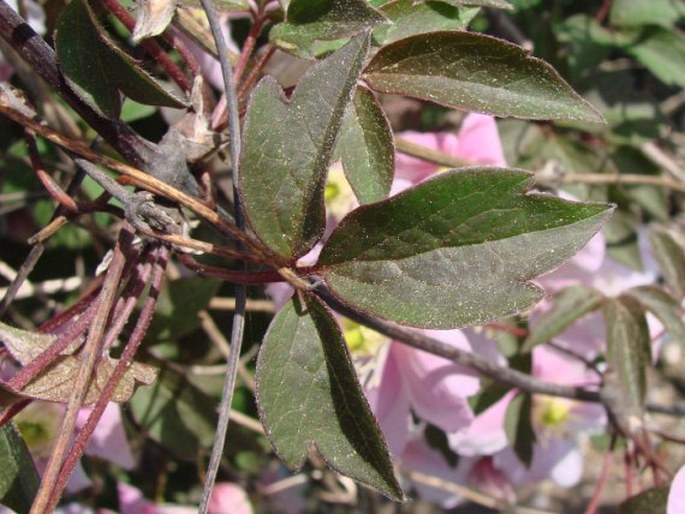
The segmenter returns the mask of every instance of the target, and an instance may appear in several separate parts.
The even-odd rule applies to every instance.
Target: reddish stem
[[[88,309],[63,332],[58,335],[54,343],[28,364],[26,365],[5,383],[8,387],[16,391],[20,391],[38,375],[42,371],[53,362],[56,357],[71,343],[77,338],[83,335],[96,313],[99,302],[95,301],[89,305]]]
[[[25,130],[25,136],[30,158],[34,171],[41,182],[52,198],[67,211],[71,213],[78,213],[79,209],[76,203],[52,178],[45,170],[36,145],[34,134],[30,130]]]
[[[251,27],[243,46],[237,63],[234,69],[234,81],[237,85],[240,81],[256,45],[257,40],[266,21],[266,18],[259,16]]]
[[[28,399],[22,399],[12,404],[4,409],[0,415],[0,427],[4,426],[8,422],[12,419],[27,406],[34,400]]]
[[[264,271],[247,271],[231,270],[224,268],[202,264],[198,262],[188,254],[178,254],[178,259],[182,264],[198,274],[212,277],[238,284],[252,285],[257,284],[264,284],[278,282],[283,282],[284,278],[277,272],[272,270]]]
[[[169,256],[169,251],[168,247],[160,245],[155,253],[156,260],[149,294],[146,299],[135,327],[112,373],[108,379],[85,424],[78,433],[71,449],[65,459],[59,473],[54,490],[56,493],[51,497],[49,505],[51,511],[56,506],[60,496],[59,492],[63,490],[74,468],[83,454],[90,438],[102,416],[106,407],[112,396],[116,387],[130,365],[141,343],[153,316],[161,289]]]
[[[185,92],[189,92],[192,88],[192,82],[178,66],[173,61],[159,45],[157,42],[151,39],[144,39],[140,43],[147,53],[156,60],[174,82]],[[130,31],[133,32],[136,23],[135,18],[116,0],[101,0],[102,4]]]
[[[616,434],[612,434],[609,447],[605,453],[599,478],[591,499],[585,512],[585,514],[595,514],[599,504],[601,493],[608,475],[611,463],[611,456],[612,456],[616,441]]]

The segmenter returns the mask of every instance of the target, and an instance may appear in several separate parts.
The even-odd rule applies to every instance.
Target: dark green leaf
[[[475,415],[479,415],[502,399],[513,387],[502,382],[489,379],[481,379],[481,386],[479,392],[475,395],[469,398],[469,404]]]
[[[508,439],[516,454],[525,465],[529,467],[532,461],[534,444],[536,440],[535,432],[532,425],[532,400],[530,394],[520,393],[514,397],[508,405],[505,417],[505,430]]]
[[[326,174],[343,120],[345,109],[352,96],[369,43],[369,36],[356,37],[342,49],[315,65],[303,78],[293,94],[290,103],[284,100],[282,91],[274,79],[267,77],[258,84],[251,96],[244,128],[244,144],[241,162],[240,189],[247,218],[258,237],[269,247],[283,257],[294,259],[305,254],[322,235],[325,223],[324,190]]]
[[[657,514],[666,513],[669,490],[669,486],[660,486],[658,487],[653,487],[621,502],[618,507],[618,514]],[[675,512],[671,513],[668,514],[676,514]]]
[[[59,17],[56,25],[55,44],[59,64],[67,82],[81,100],[98,112],[110,118],[118,118],[121,108],[120,91],[139,103],[175,107],[180,108],[186,106],[185,102],[170,93],[146,72],[127,54],[112,41],[100,25],[86,0],[74,0],[68,4]]]
[[[451,449],[446,433],[439,428],[431,424],[428,423],[424,431],[424,437],[426,442],[430,448],[441,454],[450,467],[455,468],[459,461],[459,455]]]
[[[364,88],[358,87],[345,117],[335,153],[341,158],[345,174],[359,202],[363,204],[378,201],[387,197],[389,193],[394,173],[394,147],[393,136],[387,120],[374,94]]]
[[[638,218],[634,213],[624,210],[617,210],[609,221],[605,227],[603,232],[605,239],[607,251],[607,255],[627,267],[633,269],[642,269],[642,260],[636,228],[639,222]]]
[[[471,169],[445,173],[380,203],[360,207],[344,218],[325,244],[319,260],[320,274],[335,295],[345,302],[370,313],[405,324],[430,328],[451,328],[462,325],[483,323],[527,309],[541,297],[540,288],[526,281],[557,266],[583,246],[607,219],[611,209],[605,205],[572,203],[547,195],[525,195],[532,178],[525,172],[502,169]]]
[[[273,320],[262,344],[257,365],[257,396],[261,419],[269,439],[282,460],[291,468],[298,469],[307,457],[310,447],[314,445],[329,465],[339,472],[376,489],[391,498],[401,501],[403,493],[395,477],[388,451],[379,428],[363,395],[340,328],[325,307],[313,298],[307,298],[305,306],[296,305],[293,300],[289,301]]]
[[[679,298],[685,297],[685,235],[676,227],[671,227],[659,224],[652,224],[650,228],[649,235],[650,242],[653,249],[653,254],[659,265],[659,267],[666,283]]]
[[[610,385],[616,389],[612,392],[619,397],[619,413],[637,413],[642,411],[646,392],[646,368],[651,361],[651,352],[649,331],[643,310],[635,301],[623,297],[618,299],[607,299],[604,304],[607,346],[606,358],[608,366],[615,374],[616,379],[610,383],[606,381],[605,386]]]
[[[435,32],[410,37],[383,47],[376,55],[366,69],[364,76],[371,88],[379,92],[411,96],[455,108],[493,114],[498,116],[603,123],[603,118],[590,104],[577,95],[549,64],[531,56],[520,47],[492,37],[470,32]]]
[[[7,506],[17,512],[29,512],[39,486],[40,479],[30,454],[22,437],[12,420],[0,427],[0,461],[2,465],[0,469],[0,504]]]
[[[270,33],[271,42],[287,51],[294,53],[302,57],[314,57],[317,53],[313,47],[313,43],[318,40],[330,41],[352,36],[386,22],[384,17],[364,0],[292,0],[287,7],[286,21],[273,27]]]
[[[180,459],[192,461],[197,459],[200,448],[208,448],[212,446],[217,420],[215,401],[200,391],[180,374],[170,368],[165,368],[160,371],[157,381],[153,385],[139,388],[128,404],[133,417],[142,431],[169,450]]]
[[[377,27],[373,32],[374,39],[384,44],[388,44],[407,37],[428,32],[433,32],[437,30],[465,30],[472,19],[480,9],[449,5],[451,2],[433,1],[427,1],[418,4],[412,0],[394,0],[383,5],[380,11],[393,23]]]
[[[534,346],[548,341],[565,330],[581,317],[599,308],[603,299],[603,295],[591,287],[578,284],[565,288],[554,297],[552,309],[541,316],[530,328],[529,334],[524,344],[522,351],[526,352],[532,350]]]
[[[647,2],[643,0],[613,0],[609,18],[611,25],[618,26],[632,27],[646,25],[659,25],[665,27],[672,27],[679,20],[685,16],[685,4],[680,0],[651,0]]]
[[[682,318],[680,303],[662,289],[656,286],[642,286],[628,289],[622,295],[631,298],[639,303],[643,309],[650,312],[660,320],[667,330],[672,339],[681,344],[685,344],[685,323]]]

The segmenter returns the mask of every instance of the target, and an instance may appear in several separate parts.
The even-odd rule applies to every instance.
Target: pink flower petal
[[[99,457],[110,461],[125,469],[132,469],[135,464],[123,426],[119,404],[110,402],[105,409],[101,418],[93,433],[86,450],[86,454]],[[77,422],[77,426],[79,429],[83,427],[92,409],[84,408],[79,411]]]
[[[215,484],[214,488],[211,495],[208,508],[210,514],[222,514],[226,513],[235,514],[253,514],[253,508],[244,489],[236,484],[225,482],[220,482]]]
[[[406,382],[413,409],[419,417],[448,432],[453,432],[468,427],[473,419],[473,414],[465,398],[475,394],[479,387],[479,379],[471,371],[457,365],[448,360],[395,342],[391,351],[395,358]],[[428,335],[461,349],[469,350],[468,342],[462,332],[458,330],[449,331],[425,331]]]
[[[685,513],[685,466],[682,466],[676,474],[671,484],[667,502],[667,514],[680,514]]]
[[[506,166],[506,161],[504,155],[500,138],[495,120],[492,116],[475,113],[470,113],[465,117],[458,133],[458,138],[456,151],[454,155],[476,163],[493,166]]]

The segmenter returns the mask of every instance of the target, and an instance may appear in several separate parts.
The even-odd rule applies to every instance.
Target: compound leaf
[[[323,247],[318,264],[320,274],[335,296],[344,302],[369,313],[407,325],[439,329],[482,323],[524,310],[540,299],[542,291],[527,281],[555,267],[580,249],[608,218],[611,208],[605,205],[574,203],[547,195],[524,195],[532,180],[526,172],[504,169],[471,169],[447,172],[387,200],[358,208],[341,221]]]
[[[381,48],[365,69],[364,78],[372,89],[378,92],[411,96],[454,108],[492,114],[497,116],[599,123],[604,123],[603,117],[568,85],[549,64],[528,54],[524,49],[510,43],[485,35],[467,32],[442,31],[422,34],[406,38]]]
[[[240,190],[247,218],[258,237],[275,252],[284,257],[294,259],[305,254],[322,235],[325,223],[324,192],[326,174],[344,117],[346,107],[352,96],[369,44],[369,35],[354,37],[346,46],[315,65],[303,78],[288,103],[284,100],[282,91],[274,79],[267,77],[258,84],[251,96],[244,128],[244,144],[241,163]]]
[[[302,305],[291,299],[274,318],[264,339],[257,362],[257,397],[260,416],[268,438],[283,461],[291,468],[298,469],[306,459],[311,446],[315,446],[321,455],[333,469],[371,487],[396,500],[402,500],[403,494],[394,474],[389,454],[378,425],[363,395],[341,331],[331,314],[317,299],[309,297]]]

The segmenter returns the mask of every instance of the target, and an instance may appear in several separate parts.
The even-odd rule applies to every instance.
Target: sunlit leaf
[[[359,202],[363,204],[380,200],[388,196],[394,173],[394,146],[392,133],[387,120],[375,96],[365,88],[358,87],[345,118],[336,150],[337,156],[341,158],[345,174]]]
[[[20,390],[10,392],[35,399],[57,402],[65,402],[71,397],[82,362],[77,354],[71,355],[82,341],[76,341],[53,360],[50,365],[35,378]],[[16,329],[0,322],[0,339],[14,359],[22,365],[27,365],[55,342],[57,336],[50,334],[42,334]],[[156,378],[156,369],[146,364],[133,362],[128,366],[112,395],[112,401],[121,402],[127,401],[133,394],[138,384],[151,384]],[[94,403],[101,394],[118,361],[107,356],[103,356],[96,362],[94,375],[83,402],[86,405]]]
[[[430,328],[452,328],[456,326],[481,323],[527,309],[540,299],[542,291],[527,281],[557,266],[583,246],[607,219],[611,209],[605,205],[572,203],[552,196],[524,194],[530,186],[530,176],[525,172],[502,169],[472,169],[445,173],[385,201],[360,207],[344,218],[325,244],[319,259],[320,275],[337,297],[354,307],[404,324]]]
[[[326,308],[314,298],[308,298],[304,306],[293,300],[289,301],[273,320],[262,344],[257,365],[258,405],[267,436],[283,461],[293,469],[301,468],[310,449],[313,445],[333,469],[373,488],[394,499],[403,499],[403,493],[394,475],[391,459],[377,423],[370,410],[357,379],[341,330]]]
[[[330,41],[352,36],[385,22],[384,17],[364,0],[292,0],[287,7],[286,21],[275,26],[270,32],[270,40],[279,47],[303,57],[313,57],[316,53],[311,45],[316,41],[321,40]]]
[[[273,78],[267,77],[258,84],[251,95],[244,128],[244,143],[240,171],[240,191],[247,217],[256,234],[264,243],[281,256],[294,259],[305,254],[322,235],[324,227],[324,185],[327,171],[343,120],[345,110],[352,96],[369,43],[369,36],[358,36],[340,50],[313,66],[300,82],[289,101],[285,100],[281,89]]]
[[[25,443],[14,422],[10,421],[0,428],[0,461],[2,465],[0,469],[0,504],[8,507],[17,512],[29,512],[40,483],[40,479],[32,458]]]
[[[520,47],[492,37],[470,32],[446,32],[442,31],[413,36],[382,47],[364,71],[364,77],[371,88],[378,92],[411,96],[455,108],[492,114],[497,116],[602,123],[604,119],[591,105],[576,94],[549,64],[530,55]]]
[[[138,42],[143,39],[155,36],[161,34],[167,27],[173,18],[177,4],[177,0],[142,0],[137,3],[138,7],[136,14],[136,23],[131,37],[133,41]]]
[[[456,6],[473,6],[488,7],[504,9],[511,9],[513,8],[511,4],[505,0],[438,0],[441,2]]]
[[[593,288],[579,284],[575,284],[564,289],[553,298],[553,307],[545,313],[530,327],[529,334],[521,351],[530,351],[534,346],[548,341],[565,330],[581,317],[599,308],[604,296]]]
[[[670,30],[657,27],[651,27],[634,36],[633,40],[623,46],[624,50],[630,54],[662,81],[667,84],[685,87],[685,37],[680,30]]]
[[[379,9],[392,23],[379,26],[373,32],[374,39],[385,44],[418,34],[440,30],[465,30],[472,19],[480,10],[476,8],[468,8],[458,5],[449,5],[453,2],[429,1],[417,3],[412,0],[394,0],[385,4]]]

